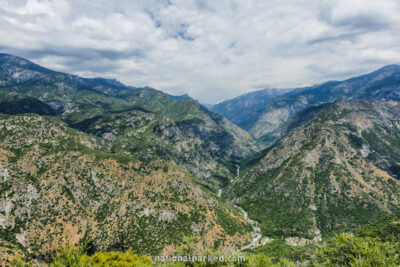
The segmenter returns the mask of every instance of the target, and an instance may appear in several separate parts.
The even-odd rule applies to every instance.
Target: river
[[[261,228],[259,227],[259,223],[249,218],[248,213],[242,208],[238,206],[234,205],[234,207],[238,209],[242,214],[245,220],[252,226],[253,230],[251,234],[251,242],[247,245],[239,249],[239,251],[242,251],[248,249],[253,249],[266,244],[274,240],[273,238],[267,237],[263,237],[262,234]],[[222,189],[219,189],[217,195],[219,197],[221,197],[222,191]]]
[[[249,218],[248,213],[242,208],[238,206],[234,205],[243,215],[243,216],[248,223],[252,226],[253,230],[251,234],[252,238],[250,243],[242,248],[238,251],[242,251],[248,249],[253,249],[266,244],[274,240],[273,238],[268,237],[264,237],[263,238],[261,229],[259,226],[258,222],[255,221]]]

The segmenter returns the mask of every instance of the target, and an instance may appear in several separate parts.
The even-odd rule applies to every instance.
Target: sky
[[[216,103],[250,91],[267,88],[295,88],[319,83],[329,80],[340,80],[372,71],[388,64],[400,64],[400,0],[303,0],[253,0],[209,0],[93,0],[89,1],[73,0],[44,1],[40,0],[0,0],[0,52],[21,56],[48,68],[87,77],[97,77],[114,78],[128,85],[137,87],[148,86],[176,95],[187,94],[204,103]]]

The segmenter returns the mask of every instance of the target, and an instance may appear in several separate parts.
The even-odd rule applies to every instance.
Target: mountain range
[[[342,81],[333,81],[310,87],[291,90],[265,90],[254,92],[223,102],[208,109],[188,96],[173,96],[152,88],[127,86],[116,80],[100,78],[89,79],[50,70],[22,58],[7,54],[0,54],[0,261],[11,262],[13,258],[37,259],[48,263],[58,247],[88,242],[97,251],[132,249],[139,254],[158,255],[174,254],[189,238],[195,237],[197,251],[203,252],[212,247],[228,252],[265,248],[278,241],[291,246],[303,246],[325,240],[336,233],[372,223],[399,211],[400,189],[400,66],[390,65],[369,74]]]
[[[221,114],[242,128],[246,130],[255,138],[268,143],[272,142],[278,137],[285,122],[306,108],[317,105],[330,102],[343,97],[350,99],[387,99],[400,100],[400,66],[396,65],[389,65],[371,73],[341,81],[332,81],[309,87],[293,89],[283,94],[275,89],[256,91],[215,105],[210,109]]]

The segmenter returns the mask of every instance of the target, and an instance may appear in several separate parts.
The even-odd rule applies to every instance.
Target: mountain
[[[251,130],[259,123],[258,113],[266,114],[273,111],[283,116],[270,138],[276,141],[270,146],[260,145],[265,135],[256,140],[246,131],[219,114],[211,111],[187,95],[173,96],[149,87],[140,88],[125,85],[113,79],[97,78],[89,79],[46,69],[25,59],[0,53],[0,262],[10,262],[16,257],[32,263],[35,258],[49,263],[54,258],[56,247],[62,247],[70,254],[69,246],[87,244],[91,252],[131,250],[141,255],[172,255],[185,251],[190,254],[230,253],[258,248],[264,251],[305,251],[307,247],[298,250],[291,247],[329,239],[333,233],[374,222],[399,210],[400,193],[400,102],[388,100],[397,98],[398,66],[389,66],[379,72],[343,82],[332,82],[283,94],[279,91],[254,92],[220,108],[237,112],[245,107],[250,110],[238,120],[244,121],[254,114],[257,118]],[[259,105],[269,106],[268,110],[256,110]],[[348,98],[366,97],[370,99],[343,99],[343,94]],[[286,116],[285,108],[293,112]]]
[[[185,138],[196,139],[196,145],[190,148],[195,149],[201,148],[201,153],[189,160],[187,168],[203,179],[210,182],[215,191],[221,184],[226,184],[233,175],[235,170],[234,166],[241,158],[249,156],[258,148],[250,135],[221,116],[209,111],[188,96],[182,97],[175,97],[149,87],[141,88],[126,86],[115,80],[99,78],[86,79],[73,75],[52,71],[37,65],[25,59],[6,54],[0,54],[0,110],[12,107],[11,114],[27,112],[43,115],[56,115],[70,126],[89,131],[89,127],[80,127],[106,114],[122,113],[134,109],[141,109],[145,112],[157,114],[157,120],[163,116],[174,122],[184,133]],[[170,158],[182,164],[182,158],[189,158],[186,150],[180,150],[181,143],[174,143],[174,150],[179,153],[173,153]],[[26,101],[35,102],[27,105]],[[157,147],[163,147],[162,143]],[[172,151],[168,147],[167,151]]]
[[[229,100],[224,101],[211,107],[211,110],[218,113],[222,115],[237,125],[246,130],[250,129],[260,115],[265,109],[268,105],[272,104],[275,98],[285,93],[288,90],[280,89],[265,89],[245,94]]]
[[[101,250],[130,248],[140,253],[156,254],[173,250],[185,236],[200,236],[199,246],[216,246],[234,250],[248,240],[248,225],[239,212],[223,203],[208,189],[208,185],[170,160],[157,157],[143,157],[115,152],[111,143],[106,142],[107,138],[101,139],[70,128],[66,124],[55,119],[32,114],[21,115],[0,115],[0,199],[0,239],[24,250],[29,254],[44,259],[60,245],[75,244],[85,239],[92,240],[93,246]]]
[[[332,81],[309,87],[295,89],[280,96],[264,96],[261,90],[259,100],[255,101],[241,101],[247,105],[239,104],[235,104],[236,100],[227,101],[213,108],[213,110],[223,115],[244,129],[248,130],[255,138],[269,143],[274,140],[279,136],[283,124],[289,119],[308,107],[334,101],[343,97],[350,99],[358,99],[367,98],[400,100],[400,66],[396,65],[388,65],[378,70],[368,74],[342,81]],[[247,100],[246,94],[243,97],[235,98]],[[256,96],[256,91],[253,95]]]
[[[18,248],[19,253],[46,259],[60,246],[77,244],[90,239],[97,250],[132,249],[139,253],[147,253],[152,255],[165,254],[175,250],[185,238],[198,237],[197,248],[216,247],[229,251],[235,251],[249,242],[251,227],[238,210],[217,197],[217,189],[228,184],[235,175],[237,163],[253,154],[258,148],[250,135],[220,115],[209,111],[194,100],[187,97],[177,98],[149,87],[141,88],[126,86],[114,80],[100,78],[88,79],[43,68],[25,59],[6,54],[0,54],[0,183],[0,233],[1,247]]]
[[[119,81],[115,79],[108,79],[100,77],[96,77],[98,78],[92,78],[86,79],[92,81],[98,84],[100,84],[104,86],[108,86],[115,87],[123,89],[128,89],[130,88]]]
[[[206,117],[201,121],[201,117],[177,122],[171,118],[136,108],[127,111],[110,113],[93,117],[71,126],[77,129],[97,136],[105,140],[109,143],[111,150],[117,153],[133,155],[144,160],[150,160],[155,157],[164,160],[172,160],[180,166],[185,166],[188,170],[204,180],[214,189],[220,187],[216,182],[224,184],[229,182],[228,178],[231,176],[229,159],[239,159],[245,157],[252,148],[248,146],[250,138],[244,131],[234,127],[224,118],[216,114],[208,113],[213,120]],[[235,133],[235,136],[244,136],[243,140],[235,139],[229,132]]]
[[[261,159],[252,164],[224,191],[223,195],[246,210],[251,218],[260,222],[263,235],[286,239],[289,244],[303,244],[320,239],[320,233],[324,236],[337,229],[346,229],[375,220],[385,215],[399,210],[400,192],[399,172],[400,152],[400,102],[389,100],[347,100],[341,99],[332,104],[300,114],[303,118],[296,118],[291,131],[272,147],[267,150]],[[307,117],[310,112],[315,114],[311,121]]]

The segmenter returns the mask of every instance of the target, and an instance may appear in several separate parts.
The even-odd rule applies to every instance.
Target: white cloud
[[[396,0],[373,1],[369,0],[337,1],[319,0],[303,1],[251,0],[247,1],[165,0],[115,1],[95,0],[86,2],[74,0],[41,1],[37,0],[20,1],[2,0],[0,7],[0,47],[3,51],[26,57],[37,63],[58,70],[86,76],[114,77],[129,85],[138,86],[147,85],[174,94],[187,93],[203,102],[217,102],[264,86],[277,87],[291,87],[322,82],[328,79],[341,79],[373,70],[386,64],[400,63],[400,16],[400,3]]]

